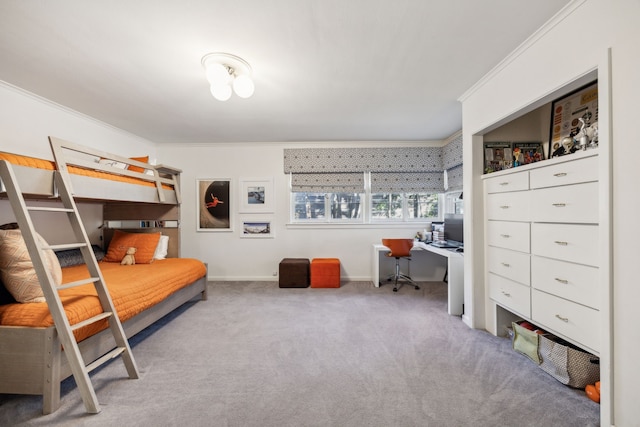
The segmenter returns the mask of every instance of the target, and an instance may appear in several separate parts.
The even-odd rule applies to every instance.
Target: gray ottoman
[[[309,275],[310,267],[310,263],[309,259],[301,258],[284,258],[279,265],[279,288],[304,288],[308,287],[310,283]]]

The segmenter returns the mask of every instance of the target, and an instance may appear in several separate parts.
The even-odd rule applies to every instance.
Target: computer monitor
[[[453,241],[462,243],[464,242],[463,229],[463,214],[446,214],[444,220],[444,227],[445,239]]]

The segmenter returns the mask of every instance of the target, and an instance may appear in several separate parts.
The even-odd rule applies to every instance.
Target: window
[[[438,193],[375,193],[371,195],[371,218],[373,221],[386,220],[406,221],[419,220],[433,220],[439,218],[439,202],[440,198]]]
[[[330,221],[357,220],[362,219],[361,200],[363,195],[359,193],[324,193],[292,192],[293,216],[293,221],[311,221],[326,222]]]

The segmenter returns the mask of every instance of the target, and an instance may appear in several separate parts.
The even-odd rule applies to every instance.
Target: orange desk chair
[[[390,250],[386,255],[395,258],[395,273],[391,275],[386,279],[389,281],[394,278],[394,286],[393,291],[396,292],[404,284],[402,281],[398,287],[398,280],[411,283],[415,288],[415,290],[420,290],[419,286],[411,279],[411,277],[400,272],[400,259],[404,258],[410,261],[411,252],[410,252],[413,247],[413,239],[382,239],[382,244]]]

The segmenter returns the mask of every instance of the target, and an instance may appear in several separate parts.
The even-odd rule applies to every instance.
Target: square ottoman
[[[340,260],[336,258],[314,258],[311,262],[311,288],[340,288]]]
[[[283,258],[279,265],[279,288],[305,288],[309,286],[309,267],[310,263],[308,259],[304,258]]]

